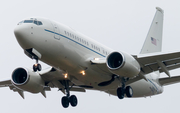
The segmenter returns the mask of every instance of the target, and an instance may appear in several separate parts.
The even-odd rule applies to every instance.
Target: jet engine
[[[107,56],[107,58],[106,63],[109,70],[114,74],[124,77],[132,78],[138,75],[140,71],[140,66],[138,62],[137,62],[135,58],[130,55],[126,53],[122,52],[121,53],[119,52],[113,52]]]
[[[44,85],[45,84],[43,80],[39,74],[35,72],[32,71],[32,70],[25,68],[18,68],[13,71],[11,81],[13,85],[17,88],[21,90],[27,91],[33,93],[38,93],[42,91],[43,91]]]

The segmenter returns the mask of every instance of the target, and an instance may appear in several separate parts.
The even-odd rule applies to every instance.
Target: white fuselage
[[[38,25],[31,23],[21,23],[16,27],[14,32],[19,43],[24,50],[32,48],[36,49],[42,56],[40,60],[56,68],[56,69],[60,69],[68,73],[69,79],[77,85],[91,86],[93,90],[97,90],[104,91],[113,95],[116,95],[117,88],[121,85],[121,81],[117,78],[110,84],[106,86],[98,86],[98,84],[104,81],[107,81],[111,79],[111,74],[108,69],[104,69],[104,70],[97,65],[92,65],[90,61],[95,58],[99,58],[106,57],[110,53],[115,51],[101,44],[82,34],[65,25],[46,19],[40,18],[35,18],[41,21],[44,25]],[[163,88],[158,84],[159,72],[154,72],[146,75],[147,80],[142,79],[129,85],[133,88],[133,97],[144,97],[159,94],[163,92]],[[80,72],[85,71],[85,76]]]

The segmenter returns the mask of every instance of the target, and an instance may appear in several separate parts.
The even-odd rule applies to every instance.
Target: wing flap
[[[180,64],[174,64],[176,65],[171,65],[167,67],[168,70],[172,70],[175,69],[180,68]],[[159,71],[160,73],[164,71],[162,70],[161,68]]]

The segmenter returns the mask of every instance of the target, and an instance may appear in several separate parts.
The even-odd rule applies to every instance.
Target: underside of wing
[[[5,81],[0,81],[0,87],[9,87],[7,86],[11,85],[11,80],[3,80]]]
[[[165,72],[167,75],[167,72],[165,71],[167,71],[178,68],[180,67],[180,52],[175,52],[173,53],[169,53],[149,54],[138,56],[134,56],[134,58],[138,61],[141,66],[141,71],[145,73],[146,74],[151,73],[151,72],[159,70],[161,72]]]
[[[70,78],[67,77],[66,79],[65,75],[66,77],[66,73],[64,71],[50,67],[50,68],[47,69],[47,71],[45,70],[41,72],[40,73],[40,74],[42,78],[45,82],[46,85],[52,88],[57,88],[63,92],[64,94],[65,92],[65,88],[66,82],[68,82],[69,88],[70,91],[85,92],[85,89],[81,87],[81,85],[75,84],[79,82],[79,81],[73,79],[75,78],[71,78],[71,81]]]
[[[79,85],[75,84],[79,81],[77,79],[76,81],[72,78],[65,78],[65,73],[61,70],[51,67],[48,68],[38,72],[34,72],[33,70],[26,68],[16,68],[12,75],[12,80],[8,80],[0,81],[0,87],[8,87],[15,92],[18,92],[23,99],[24,97],[24,91],[30,92],[33,93],[41,93],[45,98],[46,96],[46,91],[50,91],[52,87],[53,88],[57,88],[63,92],[63,93],[67,93],[65,91],[68,87],[69,91],[85,92],[85,88],[87,88],[82,85],[84,84]]]

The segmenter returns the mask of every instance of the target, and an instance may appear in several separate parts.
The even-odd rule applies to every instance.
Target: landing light
[[[99,58],[94,58],[94,60],[99,60]]]
[[[68,74],[66,74],[68,73],[64,74],[64,78],[68,78]]]
[[[85,71],[83,71],[79,72],[83,75],[85,75]]]

